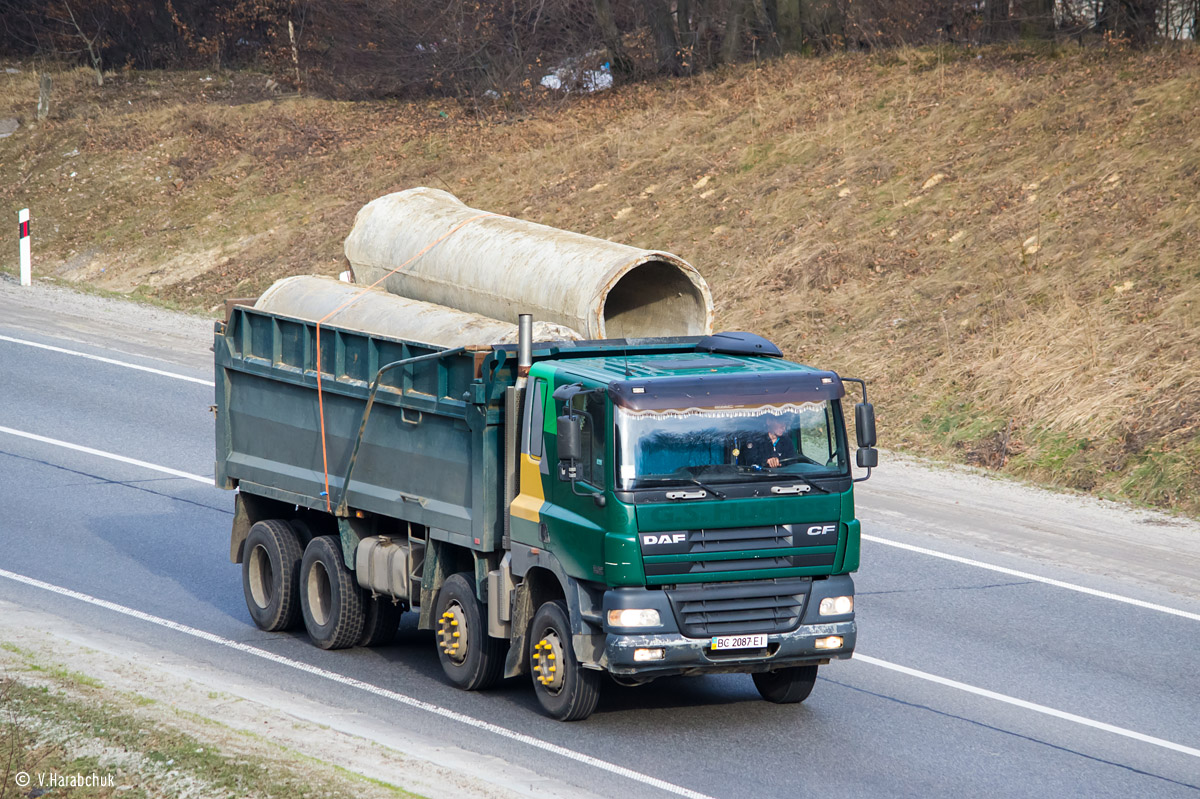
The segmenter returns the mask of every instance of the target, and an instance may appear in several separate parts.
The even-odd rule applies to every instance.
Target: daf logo
[[[807,528],[807,535],[812,536],[818,536],[836,533],[837,528],[837,524],[827,524],[825,525],[812,525]]]
[[[665,533],[660,535],[652,534],[648,534],[642,535],[643,545],[676,544],[685,542],[687,538],[687,534],[682,531],[677,533]]]

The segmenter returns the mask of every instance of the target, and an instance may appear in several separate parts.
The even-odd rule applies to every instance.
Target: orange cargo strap
[[[316,363],[318,404],[324,477],[324,495],[328,512],[333,513],[329,488],[329,475],[322,388],[321,325],[333,316],[356,301],[389,277],[404,268],[450,236],[473,221],[497,215],[493,213],[481,213],[462,221],[430,243],[417,253],[347,300],[316,322]],[[343,486],[344,493],[347,486]]]

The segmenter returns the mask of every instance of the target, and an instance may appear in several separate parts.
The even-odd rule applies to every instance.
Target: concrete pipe
[[[370,289],[342,282],[330,277],[302,276],[284,278],[274,283],[254,304],[257,309],[316,322],[335,312],[323,323],[331,326],[443,347],[472,346],[517,343],[518,325],[424,302],[393,295],[379,289]],[[573,330],[547,322],[536,322],[532,334],[535,341],[578,340],[582,337]],[[359,294],[363,295],[337,310]]]
[[[641,249],[470,208],[447,192],[428,188],[415,188],[378,198],[361,208],[344,248],[358,283],[379,284],[391,293],[496,318],[514,318],[520,312],[577,330],[587,338],[607,338],[694,335],[711,334],[714,307],[708,286],[695,268],[671,253]]]

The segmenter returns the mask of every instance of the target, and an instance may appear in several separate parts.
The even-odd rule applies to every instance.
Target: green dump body
[[[217,484],[320,511],[336,506],[342,497],[345,475],[372,383],[381,365],[440,352],[437,347],[325,327],[321,327],[321,400],[317,397],[316,324],[238,307],[215,340],[217,414]],[[513,383],[516,363],[510,351],[490,349],[421,362],[383,374],[345,501],[353,509],[439,529],[451,540],[484,552],[499,548],[502,531],[502,403],[504,388]],[[324,442],[322,436],[321,404],[324,410]]]
[[[528,672],[524,635],[539,601],[559,595],[570,612],[574,652],[581,664],[635,682],[671,674],[762,672],[850,657],[856,637],[853,609],[826,613],[824,601],[854,596],[850,573],[859,567],[859,538],[838,375],[763,355],[698,351],[699,337],[535,343],[529,376],[519,380],[516,345],[456,350],[322,326],[318,370],[316,323],[238,306],[216,332],[216,484],[241,491],[230,556],[239,563],[247,526],[273,507],[339,534],[347,567],[354,569],[358,545],[379,533],[411,544],[412,591],[403,599],[421,608],[420,626],[432,627],[431,605],[448,573],[473,571],[477,598],[490,604],[488,633],[512,641],[505,675]],[[760,407],[821,422],[795,434],[794,448],[823,453],[777,471],[753,460],[770,441],[736,427]],[[576,414],[583,431],[584,459],[569,463],[558,458],[559,425]],[[613,611],[653,611],[659,623],[643,627],[613,625]],[[364,428],[362,420],[378,374],[378,388]],[[379,374],[382,366],[427,356]],[[811,430],[822,430],[825,443],[809,441]]]

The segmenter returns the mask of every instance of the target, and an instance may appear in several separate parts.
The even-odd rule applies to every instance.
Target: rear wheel
[[[485,606],[478,601],[468,572],[451,575],[441,587],[435,604],[436,632],[439,659],[446,675],[457,686],[465,690],[477,690],[492,687],[501,680],[506,652],[505,642],[488,635]]]
[[[405,608],[403,604],[394,604],[390,596],[382,595],[374,598],[364,594],[364,627],[357,645],[367,647],[390,644],[395,638],[400,620]]]
[[[763,699],[774,703],[785,704],[802,702],[809,696],[815,684],[818,670],[818,665],[811,665],[785,668],[772,672],[755,673],[752,675],[754,683]]]
[[[350,570],[345,566],[338,540],[335,536],[318,536],[313,538],[305,549],[302,561],[300,579],[301,608],[305,626],[313,643],[323,649],[338,649],[354,645],[362,635],[364,623],[363,595]]]
[[[263,631],[279,631],[295,627],[299,619],[300,604],[298,599],[299,585],[298,580],[303,552],[296,535],[290,526],[282,520],[262,520],[252,526],[245,541],[242,563],[243,590],[247,606],[254,623]]]
[[[584,669],[574,655],[568,612],[564,602],[556,600],[542,605],[535,614],[529,638],[529,657],[535,692],[540,704],[548,715],[562,721],[582,720],[590,716],[598,704],[601,676],[599,671]]]

